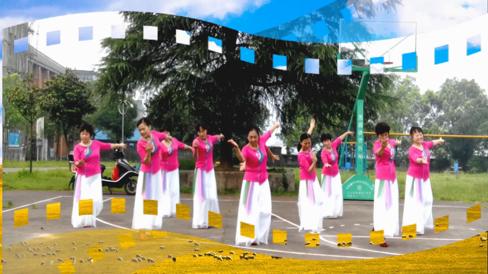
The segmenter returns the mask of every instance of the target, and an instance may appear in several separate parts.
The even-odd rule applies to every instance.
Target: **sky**
[[[191,17],[208,21],[253,34],[260,33],[264,30],[279,26],[297,18],[303,18],[313,12],[338,0],[310,0],[306,1],[292,0],[165,0],[161,1],[149,0],[107,0],[103,1],[95,0],[81,0],[77,1],[65,0],[0,0],[0,29],[17,24],[40,19],[76,13],[103,11],[119,11],[126,10],[158,12]],[[431,1],[417,0],[404,0],[397,7],[395,11],[387,11],[381,8],[381,4],[389,0],[371,0],[377,8],[375,17],[368,20],[377,21],[368,25],[376,32],[392,32],[392,37],[411,34],[417,30],[417,37],[428,40],[437,33],[441,33],[467,23],[488,13],[488,0],[435,0]],[[421,90],[432,89],[434,85],[430,84],[428,77],[418,77]],[[355,18],[359,16],[357,11],[353,9],[348,1],[343,5],[349,7],[346,13]],[[445,35],[450,39],[456,39],[455,35],[459,36],[462,32],[457,31],[452,33],[448,31]],[[457,70],[463,75],[463,67],[458,67],[453,70],[449,69],[451,74]],[[485,29],[482,26],[470,25],[469,28]],[[392,21],[399,22],[394,24],[384,23],[376,23],[380,21],[388,22]],[[488,83],[482,87],[488,90]],[[479,78],[480,82],[488,80]],[[342,10],[334,12],[342,14]],[[407,41],[408,46],[414,44]]]
[[[32,20],[74,13],[98,11],[117,11],[126,10],[159,12],[192,17],[209,21],[237,29],[244,32],[255,33],[282,24],[310,13],[333,2],[333,0],[310,0],[306,1],[294,0],[166,0],[162,1],[146,0],[135,1],[131,0],[108,0],[104,1],[92,0],[81,0],[77,1],[67,0],[0,0],[0,28]],[[380,5],[387,0],[371,0],[378,6],[377,15],[373,20],[414,21],[418,23],[418,32],[426,32],[451,26],[468,20],[486,13],[488,8],[487,0],[435,0],[431,1],[419,0],[404,0],[395,12],[387,12],[381,9]]]
[[[117,11],[126,10],[158,12],[192,17],[209,21],[245,32],[252,33],[258,33],[264,30],[281,25],[294,19],[304,17],[318,9],[330,4],[335,0],[310,0],[306,1],[290,0],[173,0],[153,1],[141,0],[137,1],[129,0],[81,0],[77,1],[65,0],[0,0],[0,29],[9,26],[33,20],[76,13],[100,11]],[[431,33],[442,32],[471,21],[476,18],[487,14],[488,6],[488,0],[435,0],[431,1],[417,0],[403,0],[396,10],[392,12],[381,9],[381,4],[388,0],[371,0],[377,7],[376,16],[370,20],[379,21],[395,21],[400,23],[388,25],[399,35],[411,34],[417,26],[418,37],[429,39]],[[388,23],[370,24],[376,32],[387,31]],[[421,90],[432,89],[433,85],[428,83],[428,76],[425,80],[419,82]],[[350,8],[349,13],[354,17],[358,16],[357,12]],[[488,91],[488,83],[484,88]],[[347,2],[345,6],[351,7]],[[407,22],[417,22],[412,24]],[[456,68],[462,72],[461,68]]]
[[[488,0],[446,0],[442,1],[406,0],[391,13],[380,8],[381,4],[388,0],[372,0],[378,8],[374,21],[389,21],[404,22],[390,26],[396,35],[411,34],[413,25],[407,22],[415,22],[418,34],[419,72],[412,75],[422,91],[429,89],[436,90],[445,79],[451,77],[474,79],[488,92],[488,78],[486,74],[488,67],[488,51],[484,47],[480,53],[467,57],[463,50],[467,38],[482,33],[482,40],[485,46],[488,40],[486,28],[488,24]],[[78,13],[101,11],[120,11],[127,10],[165,13],[191,17],[208,21],[253,34],[284,24],[292,20],[305,17],[312,12],[333,2],[333,0],[310,0],[306,1],[290,0],[166,0],[158,1],[108,0],[104,1],[94,0],[81,0],[77,1],[67,0],[0,0],[0,29],[17,24],[46,18]],[[450,43],[453,56],[448,63],[434,66],[432,48],[444,43]],[[374,31],[393,31],[380,24]],[[359,15],[350,7],[348,13],[355,18]],[[100,51],[98,44],[93,46],[93,51]],[[94,59],[90,61],[90,66],[98,61]],[[118,19],[105,18],[111,22]],[[73,18],[73,25],[79,23]],[[67,59],[59,56],[59,60]],[[81,62],[73,59],[74,63]]]

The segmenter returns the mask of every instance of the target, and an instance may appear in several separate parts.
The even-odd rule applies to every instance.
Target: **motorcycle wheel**
[[[136,191],[137,183],[137,177],[130,177],[124,185],[124,191],[129,195],[135,195]]]

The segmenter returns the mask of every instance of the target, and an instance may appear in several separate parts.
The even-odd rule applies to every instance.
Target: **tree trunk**
[[[221,157],[220,161],[221,163],[220,165],[222,170],[233,170],[233,153],[232,148],[225,140],[221,142],[221,150],[220,148],[221,153]]]
[[[69,151],[70,145],[68,139],[67,131],[64,127],[63,130],[63,135],[65,140],[66,146],[68,153],[69,155]]]
[[[33,147],[34,143],[33,136],[33,131],[34,123],[35,122],[31,121],[30,126],[30,138],[29,142],[30,156],[30,169],[29,167],[30,173],[32,173],[33,165],[33,157],[34,151]]]

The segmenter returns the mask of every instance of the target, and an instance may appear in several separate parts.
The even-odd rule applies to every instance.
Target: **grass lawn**
[[[456,178],[453,174],[447,173],[431,173],[431,181],[433,190],[434,200],[474,202],[488,202],[488,173],[468,174],[461,174]],[[4,190],[68,190],[68,183],[72,175],[66,166],[66,170],[34,171],[31,175],[27,170],[11,173],[3,174]],[[405,187],[405,171],[398,171],[398,178],[400,194],[400,198],[403,199]],[[114,163],[112,162],[106,162],[107,169],[104,175],[109,176]],[[353,174],[353,172],[341,172],[343,183]],[[275,193],[272,195],[296,195],[296,193]],[[298,185],[298,169],[295,169],[295,174],[296,182]],[[374,172],[369,172],[368,176],[374,181]],[[182,192],[191,192],[191,190],[182,189]],[[228,192],[232,194],[238,192]]]
[[[463,173],[456,177],[453,173],[435,172],[431,174],[431,182],[434,200],[476,202],[488,202],[488,173]],[[397,176],[399,185],[400,199],[404,198],[406,173],[405,171],[397,171]],[[341,176],[343,183],[354,174],[352,171],[341,171]],[[299,181],[299,173],[298,168],[294,169],[295,177],[295,182],[298,187]],[[371,171],[367,174],[373,183],[374,181],[374,172]],[[320,171],[317,169],[317,174],[320,179]]]
[[[3,173],[3,186],[4,190],[12,190],[16,189],[21,190],[68,190],[68,183],[72,175],[66,167],[66,170],[33,171],[31,174],[28,170],[23,170],[18,172],[10,173]]]
[[[33,168],[41,168],[45,167],[54,168],[66,168],[67,171],[68,169],[68,161],[33,161]],[[4,168],[20,168],[29,169],[29,161],[6,161],[2,164]],[[114,163],[114,161],[110,161],[106,162],[102,163],[109,167],[113,167]]]
[[[28,168],[17,172],[5,173],[3,175],[3,184],[4,190],[69,190],[68,185],[72,174],[69,170],[66,162],[52,161],[48,161],[44,162],[38,162],[45,165],[37,167],[56,167],[55,164],[60,163],[64,163],[64,166],[58,166],[65,169],[41,171],[35,170],[30,174]],[[106,167],[105,176],[110,176],[112,170],[115,164],[112,160],[111,162],[102,162]],[[14,167],[22,168],[21,164]]]
[[[33,167],[63,167],[67,168],[68,166],[68,161],[33,161]],[[30,163],[28,162],[30,161],[4,161],[3,166],[5,168],[29,168]]]

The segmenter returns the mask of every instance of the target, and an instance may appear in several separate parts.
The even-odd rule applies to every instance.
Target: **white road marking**
[[[238,248],[259,250],[272,252],[293,254],[300,255],[320,256],[329,257],[336,257],[356,259],[368,259],[372,257],[349,256],[328,254],[322,254],[290,251],[286,251],[271,249],[249,247],[233,246]],[[50,198],[27,204],[19,206],[14,208],[3,210],[3,212],[9,212],[21,208],[62,198],[72,198],[73,196],[60,195],[55,197]],[[390,255],[402,255],[402,254],[390,252],[386,252],[355,247],[350,247],[350,249],[383,254]],[[100,222],[113,227],[123,229],[125,230],[136,231],[132,229],[127,227],[117,225],[98,218],[96,219]],[[415,240],[423,240],[446,241],[458,241],[463,239],[435,238],[427,238],[419,237]],[[325,237],[336,237],[336,235],[320,235],[320,239],[325,242],[333,246],[338,248],[335,242],[325,239]],[[294,227],[286,227],[289,228],[298,228],[298,225],[282,217],[272,213],[272,217],[273,216],[293,226]],[[369,238],[369,236],[364,236],[361,235],[352,237],[356,238]],[[401,239],[401,237],[387,237],[387,239]],[[112,197],[102,200],[105,202],[113,199]],[[477,229],[473,228],[469,228],[469,230],[476,231]],[[237,200],[226,200],[234,202]],[[331,226],[328,228],[331,229],[335,227]],[[469,208],[467,207],[458,207],[461,208]],[[191,200],[189,199],[181,199],[184,200]],[[452,206],[444,206],[447,207],[454,207]],[[286,200],[281,202],[287,202]],[[373,225],[372,223],[369,225]]]
[[[258,251],[262,251],[280,253],[290,254],[297,255],[316,256],[321,257],[347,258],[350,259],[372,259],[372,257],[351,256],[345,255],[322,254],[318,253],[294,252],[296,251],[287,251],[272,249],[261,248],[247,247],[231,245],[228,245],[237,248],[254,250]],[[121,226],[105,221],[101,219],[97,218],[97,220],[104,224],[118,228],[127,230],[131,231],[135,231],[133,229]],[[281,217],[274,214],[272,214],[276,217],[280,219],[293,225],[294,225],[293,229],[297,226],[295,224]],[[112,198],[104,200],[104,202],[109,200]]]
[[[463,240],[465,239],[449,238],[434,238],[424,237],[420,236],[420,237],[413,238],[413,240],[424,240],[443,241],[458,241]],[[356,238],[370,238],[370,236],[362,235],[354,235],[351,237]],[[328,235],[322,234],[321,236],[333,238],[337,237],[337,235]],[[402,240],[402,238],[400,237],[384,237],[387,239],[397,239]]]
[[[97,217],[96,220],[100,221],[100,222],[113,227],[122,229],[132,231],[137,231],[131,228],[126,227],[117,225],[101,219]],[[113,199],[113,197],[105,199],[102,201],[105,202]]]
[[[449,205],[433,205],[434,208],[455,208],[466,209],[470,207],[467,206],[457,206],[451,205],[453,206]]]
[[[403,255],[399,253],[387,252],[372,250],[363,248],[353,247],[349,247],[349,249],[353,249],[363,251],[375,253],[377,253],[389,255]],[[293,225],[298,228],[299,226],[296,224],[288,220],[273,213],[272,212],[272,216],[273,216],[286,222]],[[336,243],[328,240],[321,236],[320,235],[320,239],[325,242],[337,248],[339,248]]]
[[[58,199],[65,197],[73,197],[71,196],[57,196],[55,197],[54,197],[46,199],[31,203],[19,206],[14,208],[8,209],[2,211],[3,213],[16,210],[17,209],[24,208],[22,207],[27,207],[32,205],[41,203],[53,200]]]
[[[262,248],[249,247],[239,246],[232,245],[232,247],[236,247],[237,248],[253,250],[260,251],[271,252],[282,253],[298,255],[306,255],[310,256],[329,257],[340,258],[357,259],[374,259],[374,257],[363,257],[357,256],[337,255],[330,254],[310,253],[302,252],[288,251],[272,249]]]
[[[354,226],[360,226],[360,224],[356,224],[358,223],[354,224]]]
[[[469,208],[469,206],[449,205],[433,205],[434,208],[456,208],[465,209]],[[347,205],[362,205],[371,203],[371,207],[373,201],[366,201],[362,203],[344,201],[344,204]],[[271,202],[276,203],[292,203],[296,204],[298,202],[296,201],[286,201],[274,200]],[[219,201],[226,202],[235,202],[239,200],[237,199],[219,199]],[[184,198],[181,200],[193,200],[190,198]]]
[[[294,226],[294,227],[298,228],[300,227],[296,224],[284,218],[273,213],[271,213],[272,215],[273,216],[281,220]]]
[[[130,228],[117,225],[106,221],[99,218],[96,218],[96,220],[100,222],[113,227],[122,229],[132,231],[137,231],[135,230]]]

